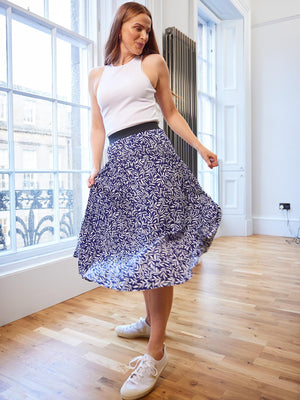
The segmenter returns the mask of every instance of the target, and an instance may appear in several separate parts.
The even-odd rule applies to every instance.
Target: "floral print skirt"
[[[136,133],[116,141],[108,147],[108,161],[95,179],[95,183],[90,189],[87,205],[74,255],[78,260],[79,272],[83,278],[109,288],[122,291],[137,291],[181,284],[192,277],[192,269],[198,263],[200,255],[207,251],[215,235],[221,220],[221,209],[203,190],[195,177],[187,166],[177,154],[165,132],[159,128]]]

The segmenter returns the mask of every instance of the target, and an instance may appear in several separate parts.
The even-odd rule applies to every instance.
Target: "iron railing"
[[[54,228],[53,226],[54,218],[53,214],[46,214],[37,220],[34,210],[47,210],[54,208],[54,191],[50,189],[43,190],[15,190],[15,210],[24,210],[24,214],[22,218],[20,215],[16,216],[16,233],[23,242],[24,247],[38,244],[41,240],[42,236],[47,233],[54,234]],[[59,190],[59,209],[64,210],[60,218],[59,227],[60,225],[60,239],[64,238],[74,236],[73,211],[73,202],[74,204],[73,190]],[[9,211],[10,207],[9,203],[9,191],[0,191],[0,212]],[[3,228],[0,223],[0,251],[6,250],[7,246]],[[10,236],[10,230],[7,235]]]

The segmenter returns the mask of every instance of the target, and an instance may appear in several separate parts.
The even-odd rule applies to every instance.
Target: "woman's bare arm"
[[[99,82],[101,76],[104,68],[95,68],[90,71],[89,77],[89,90],[91,101],[91,115],[92,119],[91,124],[91,131],[90,136],[92,152],[92,170],[90,175],[88,179],[88,187],[90,187],[94,184],[94,180],[101,168],[101,163],[102,159],[105,140],[105,130],[102,117],[96,96],[97,89]]]
[[[159,55],[155,55],[152,60],[155,65],[158,76],[156,88],[156,98],[164,116],[168,124],[172,130],[198,151],[207,164],[211,169],[218,166],[217,156],[204,146],[200,142],[191,130],[188,124],[178,111],[174,103],[169,81],[169,72],[165,60]]]

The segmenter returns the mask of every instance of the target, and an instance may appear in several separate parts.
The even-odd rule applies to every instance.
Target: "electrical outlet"
[[[279,209],[282,210],[290,210],[290,203],[279,203]]]

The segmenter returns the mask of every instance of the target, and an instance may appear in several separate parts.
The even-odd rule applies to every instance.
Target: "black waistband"
[[[159,129],[158,123],[156,121],[152,121],[150,122],[142,123],[134,126],[123,129],[113,133],[114,134],[109,135],[108,140],[109,138],[109,146],[117,140],[137,133],[148,130],[155,129]]]

